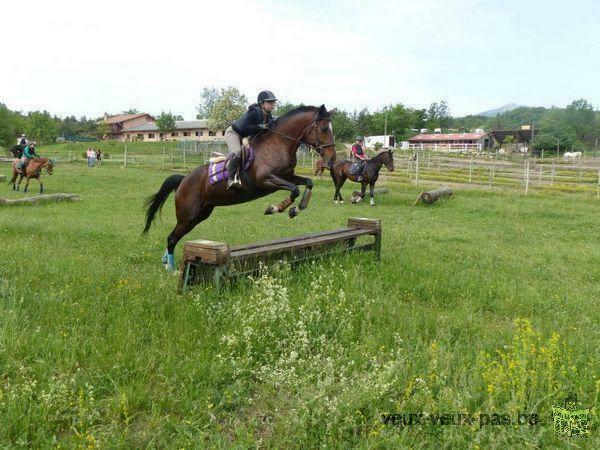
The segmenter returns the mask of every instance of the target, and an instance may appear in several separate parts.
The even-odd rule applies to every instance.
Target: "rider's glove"
[[[261,123],[260,125],[259,123],[259,128],[263,129],[264,130],[269,129],[269,128],[268,124]]]

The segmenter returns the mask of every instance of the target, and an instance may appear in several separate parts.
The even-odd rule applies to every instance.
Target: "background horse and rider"
[[[172,191],[176,191],[175,200],[177,223],[167,239],[167,249],[163,257],[163,261],[169,270],[174,270],[174,249],[179,240],[201,222],[208,218],[215,207],[239,204],[263,197],[279,190],[287,190],[291,194],[278,204],[268,206],[264,214],[281,213],[291,206],[300,194],[298,186],[305,186],[305,191],[298,206],[290,208],[289,213],[290,219],[307,207],[310,199],[313,183],[310,178],[298,176],[294,172],[297,161],[296,151],[301,143],[313,148],[331,166],[336,158],[334,137],[331,117],[334,111],[328,111],[323,104],[321,107],[305,106],[297,108],[280,117],[266,130],[253,137],[250,144],[254,152],[254,163],[246,170],[241,172],[242,187],[238,189],[227,189],[225,179],[215,183],[211,182],[210,164],[200,166],[186,176],[172,175],[165,180],[158,192],[147,200],[146,223],[143,233],[147,233],[157,213],[161,208]]]
[[[44,193],[43,183],[40,177],[44,168],[47,171],[48,175],[52,175],[54,164],[52,159],[38,157],[30,160],[23,170],[19,168],[20,162],[19,160],[15,160],[12,165],[12,178],[8,184],[12,184],[13,190],[19,191],[20,186],[23,178],[26,178],[26,183],[24,188],[24,192],[28,191],[30,179],[37,179],[40,185],[40,193]],[[19,179],[17,184],[17,178]]]
[[[335,188],[334,203],[343,203],[343,198],[341,193],[341,189],[347,179],[357,183],[361,183],[361,192],[358,201],[362,200],[365,194],[367,184],[370,188],[370,204],[374,206],[374,194],[375,184],[379,176],[380,169],[385,165],[389,172],[394,171],[393,153],[392,149],[380,152],[376,156],[365,162],[365,167],[362,173],[362,179],[360,172],[354,173],[352,169],[353,162],[348,160],[342,161],[338,161],[330,168],[330,172]]]

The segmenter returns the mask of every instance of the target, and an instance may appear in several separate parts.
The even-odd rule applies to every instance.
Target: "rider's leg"
[[[239,169],[241,157],[241,139],[238,133],[234,131],[230,125],[225,132],[224,140],[226,141],[230,153],[232,153],[232,156],[229,160],[227,169],[229,173],[229,178],[227,186],[228,188],[235,185],[240,186],[241,184],[239,177]]]

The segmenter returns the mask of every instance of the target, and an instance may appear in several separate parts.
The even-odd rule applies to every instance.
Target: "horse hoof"
[[[336,205],[339,204],[337,200],[334,200],[334,202]]]
[[[277,211],[277,207],[274,205],[270,205],[266,210],[264,214],[266,215],[270,215],[276,213],[274,212],[279,212]]]
[[[290,218],[292,218],[296,217],[299,213],[299,211],[297,207],[293,207],[291,208],[290,208],[288,213]]]

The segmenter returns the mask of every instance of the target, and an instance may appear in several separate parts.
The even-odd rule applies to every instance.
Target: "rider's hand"
[[[268,124],[261,123],[260,125],[259,123],[259,128],[264,129],[264,130],[269,129],[269,128]]]

